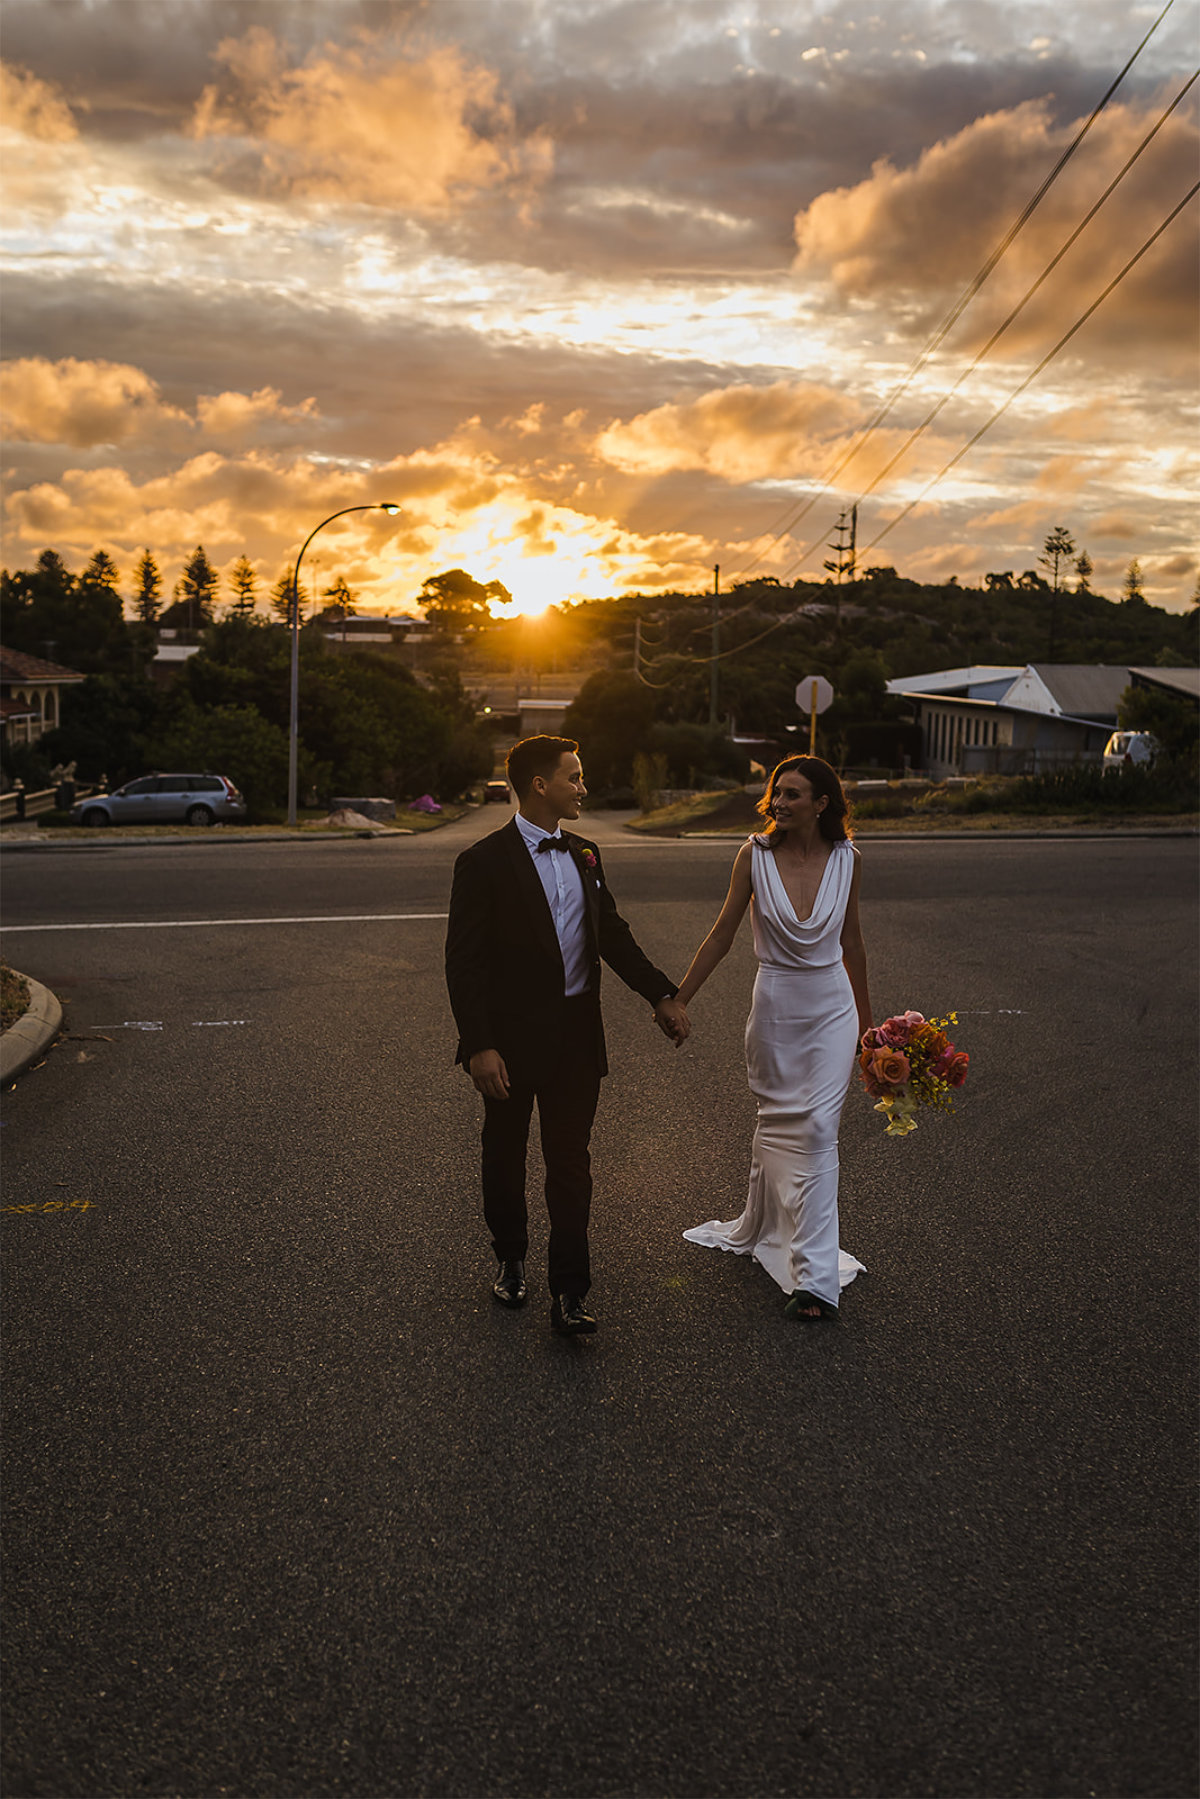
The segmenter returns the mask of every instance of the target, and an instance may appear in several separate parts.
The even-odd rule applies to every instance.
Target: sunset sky
[[[1197,83],[1012,326],[897,465],[870,485],[1003,321],[1175,99],[1197,64],[1198,0],[1176,2],[979,295],[853,459],[848,452],[1025,207],[1163,8],[1109,0],[437,0],[149,0],[4,0],[4,566],[26,567],[49,545],[76,568],[104,546],[130,589],[133,560],[149,546],[170,585],[198,541],[223,574],[244,551],[262,575],[262,600],[315,524],[340,507],[395,500],[402,516],[358,515],[320,534],[304,563],[318,589],[343,573],[364,609],[415,610],[422,580],[454,566],[509,587],[519,612],[577,598],[706,586],[759,574],[820,577],[839,512],[859,499],[859,556],[924,581],[1033,567],[1047,532],[1064,524],[1094,561],[1093,587],[1115,596],[1134,556],[1153,602],[1185,609],[1198,574],[1197,203],[1194,198],[1052,363],[923,501],[875,543],[1074,324],[1184,197],[1197,177]]]

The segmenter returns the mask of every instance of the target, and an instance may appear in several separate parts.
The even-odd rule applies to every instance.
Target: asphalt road
[[[843,1242],[867,1264],[833,1328],[789,1324],[771,1281],[752,1264],[682,1242],[686,1225],[741,1210],[752,1119],[740,1047],[753,970],[748,931],[694,1007],[694,1038],[677,1054],[611,977],[605,997],[613,1064],[595,1136],[595,1339],[555,1339],[540,1295],[546,1227],[535,1205],[531,1306],[509,1315],[489,1301],[490,1256],[476,1204],[477,1101],[452,1061],[440,952],[452,854],[500,815],[490,808],[427,838],[339,843],[40,849],[6,858],[7,957],[67,1001],[68,1037],[3,1100],[5,1287],[4,1792],[25,1796],[574,1795],[1183,1795],[1195,1792],[1195,843],[1184,841],[867,843],[864,913],[877,1011],[957,1009],[973,1069],[957,1115],[890,1142],[862,1094],[850,1094],[843,1132]],[[601,814],[609,879],[646,950],[678,975],[723,897],[730,845],[636,841]]]

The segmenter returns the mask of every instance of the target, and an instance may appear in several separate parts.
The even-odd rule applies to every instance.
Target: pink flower
[[[969,1053],[965,1052],[952,1051],[949,1066],[945,1069],[943,1077],[951,1087],[958,1088],[962,1086],[966,1079],[969,1061]]]
[[[893,1048],[902,1048],[908,1045],[911,1033],[902,1016],[895,1016],[886,1020],[878,1029],[878,1033],[881,1045]]]
[[[882,1040],[877,1027],[871,1025],[861,1038],[861,1047],[865,1050],[874,1050],[882,1047]]]
[[[909,1029],[910,1035],[926,1022],[924,1015],[914,1010],[908,1010],[900,1016]]]
[[[581,857],[585,865],[589,870],[594,871],[597,865],[596,858],[590,849],[584,848],[581,852]]]

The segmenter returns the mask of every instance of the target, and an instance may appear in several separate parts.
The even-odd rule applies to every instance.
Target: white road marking
[[[444,920],[448,918],[448,912],[423,914],[335,915],[320,915],[289,917],[142,921],[13,925],[5,926],[5,934],[171,928],[207,928],[242,926],[315,924],[346,924],[364,922],[394,922]]]

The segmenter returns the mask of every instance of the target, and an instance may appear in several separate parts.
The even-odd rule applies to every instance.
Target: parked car
[[[508,782],[499,780],[495,780],[486,782],[483,789],[483,803],[498,802],[506,804],[512,803]]]
[[[1110,736],[1103,753],[1103,769],[1108,770],[1136,766],[1149,766],[1154,762],[1162,747],[1151,733],[1131,731],[1116,731]]]
[[[109,794],[92,795],[76,804],[70,811],[71,822],[96,827],[133,824],[185,823],[195,826],[209,826],[219,822],[238,822],[247,816],[246,802],[231,780],[223,775],[207,774],[156,774],[136,779]]]

